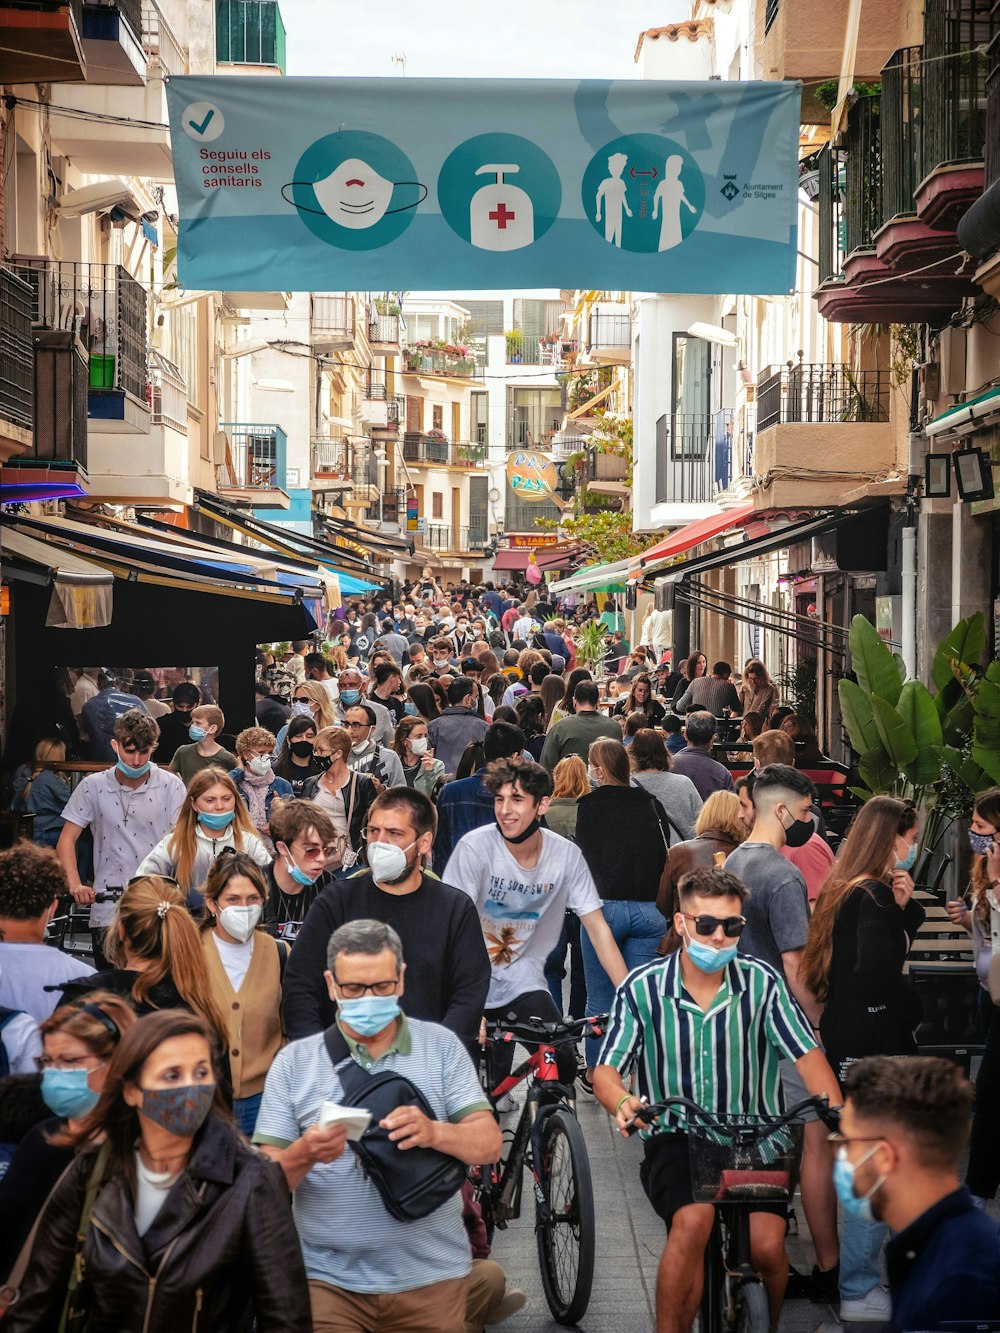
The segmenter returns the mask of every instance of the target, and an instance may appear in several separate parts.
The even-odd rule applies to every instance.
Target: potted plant
[[[523,348],[523,335],[520,330],[507,330],[505,333],[507,357],[508,362],[512,364],[521,364]]]
[[[595,677],[603,676],[603,665],[606,648],[604,640],[604,627],[598,620],[590,620],[577,631],[576,642],[577,664],[590,670]]]

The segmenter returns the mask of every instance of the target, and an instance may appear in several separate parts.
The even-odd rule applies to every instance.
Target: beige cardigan
[[[267,1073],[278,1051],[284,1043],[281,1014],[281,972],[278,942],[261,930],[255,931],[250,965],[238,992],[233,990],[210,929],[202,933],[203,947],[213,995],[228,1023],[229,1047],[228,1053],[234,1098],[247,1098],[262,1091]]]

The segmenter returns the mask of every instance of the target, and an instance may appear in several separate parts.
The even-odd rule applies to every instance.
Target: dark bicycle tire
[[[538,1173],[548,1212],[548,1220],[541,1220],[542,1207],[536,1203],[536,1236],[543,1287],[548,1305],[557,1323],[573,1326],[582,1318],[589,1304],[594,1272],[596,1233],[592,1179],[584,1137],[575,1116],[567,1109],[560,1107],[547,1118],[542,1135],[542,1162]]]
[[[745,1279],[738,1282],[734,1294],[735,1320],[734,1333],[769,1333],[771,1325],[769,1307],[766,1291],[762,1282],[758,1280]]]

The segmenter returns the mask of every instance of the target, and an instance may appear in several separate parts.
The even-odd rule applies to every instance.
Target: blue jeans
[[[630,900],[609,900],[604,903],[602,910],[613,937],[621,952],[627,968],[631,970],[654,959],[658,944],[667,928],[667,922],[653,902]],[[587,1015],[593,1015],[610,1011],[615,989],[600,963],[586,930],[581,930],[581,944],[587,987]],[[595,1068],[601,1045],[601,1039],[588,1038],[586,1042],[586,1061],[588,1068]]]
[[[247,1138],[251,1137],[254,1131],[262,1100],[263,1092],[251,1096],[234,1099],[233,1108],[234,1119],[237,1126]]]
[[[879,1255],[887,1233],[887,1227],[879,1222],[868,1222],[842,1215],[840,1241],[840,1263],[839,1284],[841,1299],[861,1299],[881,1282]]]
[[[580,944],[581,930],[579,916],[567,910],[559,940],[547,959],[545,965],[545,976],[549,991],[558,1010],[563,1013],[563,980],[566,975],[566,954],[570,951],[570,992],[567,1013],[574,1018],[586,1017],[586,986]]]

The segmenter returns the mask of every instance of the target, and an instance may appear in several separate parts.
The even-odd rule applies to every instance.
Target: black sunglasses
[[[745,918],[741,916],[722,919],[706,914],[696,916],[686,913],[681,913],[685,918],[694,922],[695,930],[699,936],[710,937],[720,926],[728,938],[738,938],[742,933],[746,924]]]

